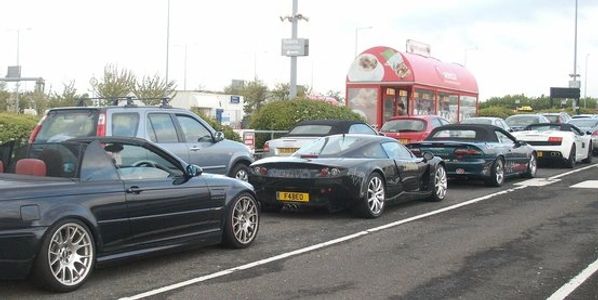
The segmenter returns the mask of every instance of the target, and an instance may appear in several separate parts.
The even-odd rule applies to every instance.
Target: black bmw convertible
[[[32,144],[18,150],[6,144],[0,149],[0,188],[0,278],[21,278],[29,275],[45,288],[62,292],[74,290],[86,281],[97,264],[193,245],[208,245],[222,243],[235,248],[248,247],[257,236],[259,224],[259,206],[252,188],[248,183],[235,179],[218,175],[202,174],[200,167],[188,164],[150,142],[134,138],[101,138],[78,139],[52,144]]]
[[[347,134],[324,137],[302,147],[290,157],[276,157],[263,159],[255,162],[251,165],[252,172],[249,176],[249,181],[254,187],[259,200],[265,208],[277,210],[287,203],[306,206],[319,206],[334,210],[341,208],[351,208],[359,216],[369,218],[379,217],[383,212],[387,202],[426,198],[436,201],[444,200],[447,190],[447,182],[444,162],[439,158],[427,153],[422,159],[414,156],[409,150],[392,138],[366,135],[351,135]]]

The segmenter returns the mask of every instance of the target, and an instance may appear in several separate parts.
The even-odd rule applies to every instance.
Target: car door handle
[[[199,151],[202,149],[200,147],[194,146],[189,149],[191,151]]]
[[[133,186],[129,187],[126,191],[126,193],[140,194],[143,190],[141,189],[137,186]]]

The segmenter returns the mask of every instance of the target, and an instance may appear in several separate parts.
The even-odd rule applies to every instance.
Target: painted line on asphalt
[[[358,238],[372,233],[391,228],[452,210],[486,200],[518,190],[526,188],[528,186],[519,186],[502,191],[497,192],[446,207],[423,214],[400,220],[377,227],[355,233],[325,242],[298,249],[293,251],[277,255],[240,266],[227,269],[163,287],[142,293],[133,296],[120,298],[122,300],[134,300],[157,295],[180,288],[231,274],[235,272],[252,268],[280,260],[310,252],[333,245]]]
[[[132,296],[120,298],[120,300],[134,300],[157,295],[187,286],[224,276],[231,274],[235,272],[252,268],[280,260],[310,252],[326,247],[354,239],[379,231],[387,229],[442,213],[489,199],[528,187],[527,185],[521,185],[502,191],[497,192],[446,207],[423,214],[400,220],[384,225],[355,233],[325,242],[298,249],[293,251],[274,256],[236,267],[231,268],[220,271],[152,290]],[[548,180],[552,180],[598,166],[598,163],[588,166],[550,177]],[[598,261],[594,263],[598,266]]]
[[[593,165],[586,166],[581,168],[575,169],[571,171],[567,172],[557,175],[553,176],[548,178],[548,180],[552,180],[560,178],[571,174],[575,173],[592,168],[598,166],[598,164],[591,164]]]
[[[598,269],[598,259],[586,267],[583,271],[573,278],[567,283],[549,297],[547,300],[561,300],[566,298],[570,294],[586,280],[595,273]]]

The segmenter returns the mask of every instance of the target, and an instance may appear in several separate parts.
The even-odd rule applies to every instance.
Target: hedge
[[[324,101],[301,99],[295,100],[278,100],[269,102],[263,105],[251,118],[250,128],[258,130],[288,130],[293,127],[296,123],[306,120],[337,119],[340,120],[363,120],[360,115],[351,111],[350,108],[335,106]],[[261,148],[266,140],[270,137],[266,136],[257,135],[256,138],[256,148]]]
[[[29,137],[31,132],[38,122],[38,118],[33,116],[27,115],[20,115],[12,113],[4,113],[0,113],[0,144],[4,143],[8,141],[15,140],[22,142],[26,141]]]
[[[515,114],[516,113],[512,110],[508,108],[499,106],[491,106],[489,107],[483,108],[479,110],[479,114],[477,114],[481,117],[498,117],[504,119],[505,119],[511,115]]]

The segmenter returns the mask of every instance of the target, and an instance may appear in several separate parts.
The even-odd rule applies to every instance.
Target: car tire
[[[235,165],[230,173],[229,177],[235,178],[246,182],[248,181],[248,176],[250,172],[250,168],[244,163],[237,163]]]
[[[505,177],[504,168],[504,163],[503,159],[499,157],[499,158],[496,159],[492,165],[490,179],[489,177],[486,181],[486,185],[495,187],[499,187],[503,185]]]
[[[538,164],[537,158],[535,153],[532,153],[527,165],[527,168],[525,173],[523,173],[523,177],[526,178],[533,178],[536,176]]]
[[[365,218],[376,218],[382,215],[385,207],[385,185],[384,181],[382,177],[379,173],[375,172],[370,174],[366,182],[366,188],[365,193],[363,197],[357,204],[354,208],[354,212],[359,216]]]
[[[435,202],[443,201],[446,196],[448,185],[446,170],[443,165],[439,164],[436,169],[434,173],[434,183],[432,187],[432,193],[428,200]]]
[[[566,167],[569,168],[574,168],[576,163],[576,148],[575,144],[573,144],[570,151],[569,156],[569,158],[565,161],[566,163]]]
[[[592,162],[592,157],[593,153],[592,144],[590,143],[588,151],[588,155],[587,155],[586,159],[585,159],[581,162],[585,163],[589,163],[588,164]]]
[[[245,248],[252,244],[256,237],[259,229],[260,211],[257,200],[250,193],[242,193],[236,197],[229,203],[224,228],[223,245],[232,248]]]
[[[44,237],[38,254],[35,260],[32,271],[32,278],[37,285],[45,289],[57,292],[69,292],[77,289],[86,282],[92,272],[95,265],[95,257],[96,251],[94,238],[87,226],[79,220],[75,219],[67,219],[59,222],[50,227]]]

